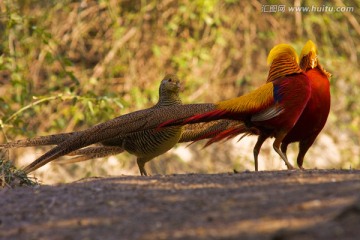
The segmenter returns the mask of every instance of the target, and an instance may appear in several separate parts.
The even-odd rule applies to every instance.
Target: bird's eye
[[[172,82],[172,79],[170,78],[167,80],[170,82]]]

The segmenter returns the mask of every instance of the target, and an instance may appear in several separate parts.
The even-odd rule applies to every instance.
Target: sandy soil
[[[253,172],[214,174],[158,175],[149,177],[129,176],[84,179],[73,183],[50,186],[42,186],[0,190],[0,239],[153,239],[305,239],[359,239],[360,229],[360,171],[352,170],[314,170],[298,171]]]

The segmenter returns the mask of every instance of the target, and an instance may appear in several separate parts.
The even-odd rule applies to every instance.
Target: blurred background
[[[327,1],[299,1],[173,0],[156,1],[150,0],[55,1],[15,0],[0,1],[0,142],[83,129],[132,111],[152,106],[158,100],[158,86],[165,73],[176,73],[185,83],[185,89],[181,95],[184,103],[214,102],[234,97],[256,88],[265,82],[268,71],[266,60],[269,50],[277,43],[290,43],[299,53],[307,40],[312,39],[318,46],[319,59],[324,68],[332,74],[331,83],[332,107],[326,126],[305,158],[305,168],[360,168],[360,106],[360,1]],[[146,167],[151,174],[210,173],[254,170],[252,151],[256,138],[248,137],[237,143],[237,139],[203,148],[204,141],[191,145],[179,144],[172,150],[148,163]],[[35,176],[44,183],[70,182],[84,177],[129,174],[139,175],[135,156],[124,153],[113,157],[69,165],[48,164],[35,172]],[[272,149],[272,140],[267,140],[260,154],[260,170],[274,170],[285,169],[283,162]],[[24,166],[49,149],[44,147],[10,150],[8,157],[18,166]],[[289,150],[289,160],[295,164],[298,144],[293,144]],[[293,6],[305,7],[300,9]]]

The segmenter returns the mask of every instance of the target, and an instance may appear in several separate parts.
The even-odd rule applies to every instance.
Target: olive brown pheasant
[[[102,139],[101,131],[99,131],[101,137],[92,143],[85,145],[97,144],[97,146],[92,146],[84,148],[80,147],[68,154],[76,157],[59,161],[57,162],[70,163],[118,154],[125,151],[137,156],[137,162],[141,175],[147,175],[145,168],[145,163],[169,150],[178,142],[188,142],[211,137],[230,126],[238,125],[238,121],[228,120],[218,120],[213,122],[188,125],[183,127],[179,126],[168,127],[160,130],[155,128],[146,130],[141,130],[125,134],[114,136],[113,134],[103,140]],[[86,139],[89,133],[92,137],[96,137],[96,131],[93,132],[87,130],[81,131],[44,136],[34,138],[15,141],[4,144],[0,144],[0,147],[5,148],[53,145],[61,145],[74,138]],[[159,100],[157,104],[150,108],[144,110],[143,119],[155,109],[181,104],[181,100],[179,96],[180,82],[177,76],[172,74],[168,74],[164,78],[161,83],[159,90]],[[37,162],[35,161],[24,169],[27,173],[35,170],[45,164],[45,162]],[[77,142],[73,145],[77,146]]]

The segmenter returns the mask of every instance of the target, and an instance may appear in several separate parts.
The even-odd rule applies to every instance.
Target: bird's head
[[[175,93],[177,94],[180,90],[181,86],[181,82],[178,77],[174,74],[167,74],[163,79],[161,82],[160,88],[160,92]]]
[[[275,61],[280,58],[287,58],[288,61],[292,61],[296,63],[298,63],[299,60],[295,50],[293,47],[288,44],[278,44],[270,50],[267,60],[268,65],[270,65]]]
[[[288,44],[279,44],[274,47],[270,50],[268,57],[267,62],[270,66],[267,82],[271,82],[275,80],[288,75],[302,72],[298,64],[298,57],[294,48]]]
[[[317,67],[318,63],[317,47],[316,46],[310,39],[305,45],[302,50],[300,56],[300,66],[304,71]]]
[[[319,62],[318,58],[318,54],[316,45],[310,40],[305,44],[305,45],[302,50],[300,57],[300,68],[305,72],[311,69],[318,68],[329,80],[331,76],[331,74],[324,69]]]

